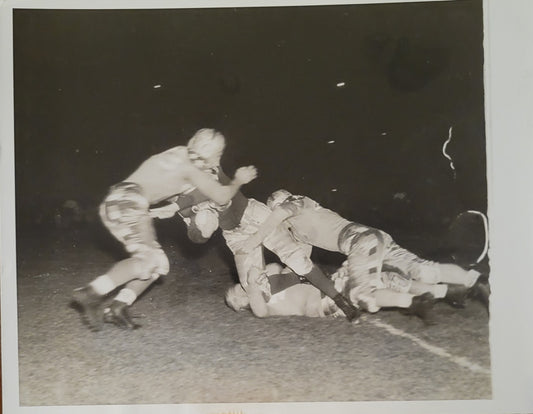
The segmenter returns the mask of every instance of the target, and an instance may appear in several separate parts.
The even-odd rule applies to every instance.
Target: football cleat
[[[360,317],[361,311],[350,302],[342,295],[338,294],[332,299],[335,303],[344,313],[349,322],[356,322],[359,317]]]
[[[141,327],[141,325],[134,322],[132,316],[130,315],[128,310],[129,306],[125,303],[117,300],[113,300],[110,306],[104,310],[104,321],[107,323],[112,323],[119,327],[123,329],[128,329],[132,330],[137,329]]]
[[[489,306],[490,298],[490,287],[489,283],[480,277],[472,287],[468,289],[467,293],[467,297],[474,300],[481,302],[490,316],[490,310]]]
[[[466,304],[467,295],[469,291],[469,289],[462,285],[452,284],[447,284],[447,291],[445,297],[441,300],[444,302],[455,308],[459,308],[460,309],[465,308]]]
[[[72,296],[72,300],[74,304],[78,309],[82,315],[82,321],[93,331],[99,331],[102,329],[103,321],[103,312],[102,305],[104,297],[95,292],[91,286],[88,286],[80,288],[74,290]]]
[[[423,321],[425,325],[433,325],[436,323],[433,319],[432,310],[435,303],[435,298],[429,293],[425,293],[422,295],[413,297],[412,302],[409,308],[407,308],[405,313],[409,315],[413,315],[419,317]]]

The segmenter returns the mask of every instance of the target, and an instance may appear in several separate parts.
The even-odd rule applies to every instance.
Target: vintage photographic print
[[[484,3],[480,0],[257,6],[230,6],[110,9],[16,7],[12,10],[16,243],[16,307],[19,403],[21,407],[176,404],[362,402],[488,400],[493,398],[489,325],[491,318],[491,266],[484,67]]]

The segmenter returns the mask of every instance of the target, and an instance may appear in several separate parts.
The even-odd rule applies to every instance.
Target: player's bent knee
[[[164,275],[168,274],[170,265],[169,261],[167,256],[162,249],[157,249],[153,250],[153,262],[155,266],[155,269],[153,273],[157,273],[159,275]]]
[[[284,260],[284,263],[292,269],[296,274],[301,275],[305,275],[312,271],[313,267],[313,263],[310,258],[304,255],[305,254],[296,253],[291,255]]]
[[[161,275],[166,275],[169,271],[169,262],[168,258],[162,249],[150,249],[135,254],[134,257],[140,260],[139,267],[139,277],[141,280],[156,279]],[[154,279],[154,274],[159,275]]]

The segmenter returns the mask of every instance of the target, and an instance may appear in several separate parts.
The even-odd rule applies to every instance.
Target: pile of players
[[[82,314],[83,320],[92,331],[101,330],[105,321],[127,329],[139,328],[127,310],[155,280],[169,272],[169,261],[156,237],[153,220],[169,218],[178,213],[186,223],[188,237],[195,243],[206,242],[219,227],[225,241],[234,256],[239,282],[226,291],[226,304],[235,310],[249,309],[258,317],[281,315],[297,315],[313,317],[343,316],[354,323],[363,312],[375,313],[382,308],[400,308],[405,313],[418,316],[427,324],[432,324],[432,307],[437,300],[443,300],[456,307],[464,307],[466,296],[475,295],[488,306],[488,294],[482,285],[486,286],[486,276],[477,270],[449,263],[439,263],[421,258],[401,247],[384,231],[350,221],[305,196],[292,194],[285,190],[274,191],[265,204],[242,194],[241,187],[256,178],[258,171],[252,166],[238,168],[232,180],[220,169],[220,160],[225,147],[225,137],[214,129],[201,129],[195,133],[186,146],[178,146],[148,158],[125,180],[111,187],[99,210],[101,220],[108,229],[124,246],[130,257],[117,263],[85,286],[74,290],[72,300]],[[329,277],[309,259],[313,247],[341,253],[346,256],[346,261]],[[273,252],[283,264],[265,264],[263,247]],[[119,291],[112,300],[107,300],[115,291]]]

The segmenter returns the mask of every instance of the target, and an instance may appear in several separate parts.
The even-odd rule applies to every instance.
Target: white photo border
[[[122,9],[295,6],[414,2],[419,0],[314,1],[292,0],[249,1],[209,0],[189,1],[105,0],[11,0],[0,4],[1,76],[1,102],[2,112],[0,156],[1,181],[0,230],[2,361],[2,400],[4,413],[78,413],[208,413],[213,414],[236,413],[350,413],[355,411],[367,413],[481,413],[533,412],[533,321],[533,278],[530,274],[529,258],[533,256],[533,197],[531,192],[533,151],[533,50],[528,40],[533,40],[533,3],[529,0],[484,0],[485,54],[485,87],[488,197],[488,213],[491,225],[491,245],[490,250],[492,277],[490,334],[493,399],[481,401],[436,401],[317,403],[203,404],[107,406],[19,407],[17,318],[14,147],[13,57],[12,25],[13,9],[25,8],[46,9]]]

